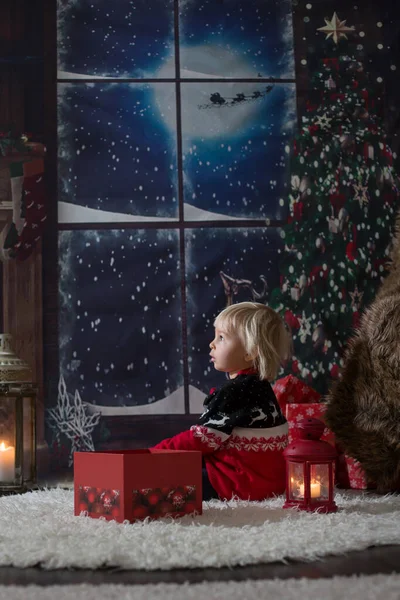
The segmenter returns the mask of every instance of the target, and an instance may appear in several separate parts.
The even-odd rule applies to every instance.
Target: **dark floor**
[[[323,560],[311,563],[273,563],[251,566],[214,569],[210,568],[202,569],[186,569],[167,571],[125,571],[114,569],[94,570],[57,570],[47,571],[37,568],[19,569],[12,567],[6,567],[0,568],[0,585],[64,585],[86,583],[97,585],[102,584],[144,584],[165,582],[170,583],[217,581],[256,579],[270,579],[277,578],[282,579],[306,577],[310,579],[329,578],[335,575],[348,576],[362,574],[367,575],[380,573],[387,574],[400,571],[400,546],[385,546],[383,547],[373,547],[365,551],[348,553],[347,555],[327,557]]]

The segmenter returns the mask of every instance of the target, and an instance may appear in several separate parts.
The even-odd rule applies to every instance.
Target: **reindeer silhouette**
[[[219,272],[224,288],[225,294],[227,298],[227,306],[233,305],[233,297],[238,294],[241,289],[246,288],[250,290],[253,300],[259,302],[266,302],[268,295],[268,283],[266,278],[263,274],[258,277],[262,281],[263,285],[261,292],[257,292],[252,281],[244,279],[236,279],[226,274],[222,271]]]
[[[269,415],[263,412],[261,408],[257,408],[259,409],[252,410],[250,414],[251,417],[253,417],[249,425],[253,425],[255,422],[260,421],[267,421],[269,416]],[[253,415],[259,415],[254,417],[253,416]]]
[[[219,420],[215,419],[209,419],[205,424],[204,422],[204,426],[215,425],[223,426],[229,419],[229,416],[225,416],[227,415],[223,416]]]
[[[270,402],[270,406],[273,410],[272,409],[271,415],[273,419],[274,423],[276,419],[279,415],[279,412],[276,406],[273,402]]]

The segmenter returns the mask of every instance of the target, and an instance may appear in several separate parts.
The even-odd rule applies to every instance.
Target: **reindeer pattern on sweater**
[[[277,400],[269,382],[265,380],[260,380],[257,374],[248,374],[244,373],[229,381],[219,388],[212,390],[209,396],[204,401],[204,411],[197,424],[230,435],[235,427],[260,429],[274,427],[285,424],[286,420],[281,411]]]

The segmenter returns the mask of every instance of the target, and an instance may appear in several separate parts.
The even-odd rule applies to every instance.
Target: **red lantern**
[[[320,440],[325,428],[324,423],[318,419],[308,418],[300,421],[298,425],[300,432],[300,438],[292,442],[283,452],[286,462],[287,483],[286,488],[286,501],[283,508],[295,508],[312,512],[316,511],[325,513],[337,511],[337,507],[333,499],[334,479],[334,467],[337,456],[336,450],[328,443]]]

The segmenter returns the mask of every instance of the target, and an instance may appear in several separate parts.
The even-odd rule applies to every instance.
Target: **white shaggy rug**
[[[257,600],[269,598],[276,600],[299,600],[299,598],[311,598],[315,600],[374,600],[383,597],[387,600],[399,600],[400,575],[376,575],[361,577],[335,577],[331,579],[290,579],[286,580],[230,582],[206,582],[199,584],[165,584],[132,586],[116,585],[108,585],[94,586],[86,584],[78,585],[39,587],[40,586],[12,587],[0,586],[0,598],[6,600],[55,600],[124,600],[203,600],[208,597],[214,600]]]
[[[283,497],[256,503],[238,501],[205,503],[203,516],[123,524],[73,515],[73,491],[54,489],[0,498],[0,566],[12,565],[18,567],[41,565],[44,569],[119,567],[123,569],[166,570],[176,568],[217,567],[265,563],[290,559],[311,561],[330,554],[340,554],[355,550],[361,550],[373,545],[400,544],[400,495],[379,496],[366,493],[337,493],[336,500],[340,510],[334,514],[317,514],[282,509]]]

